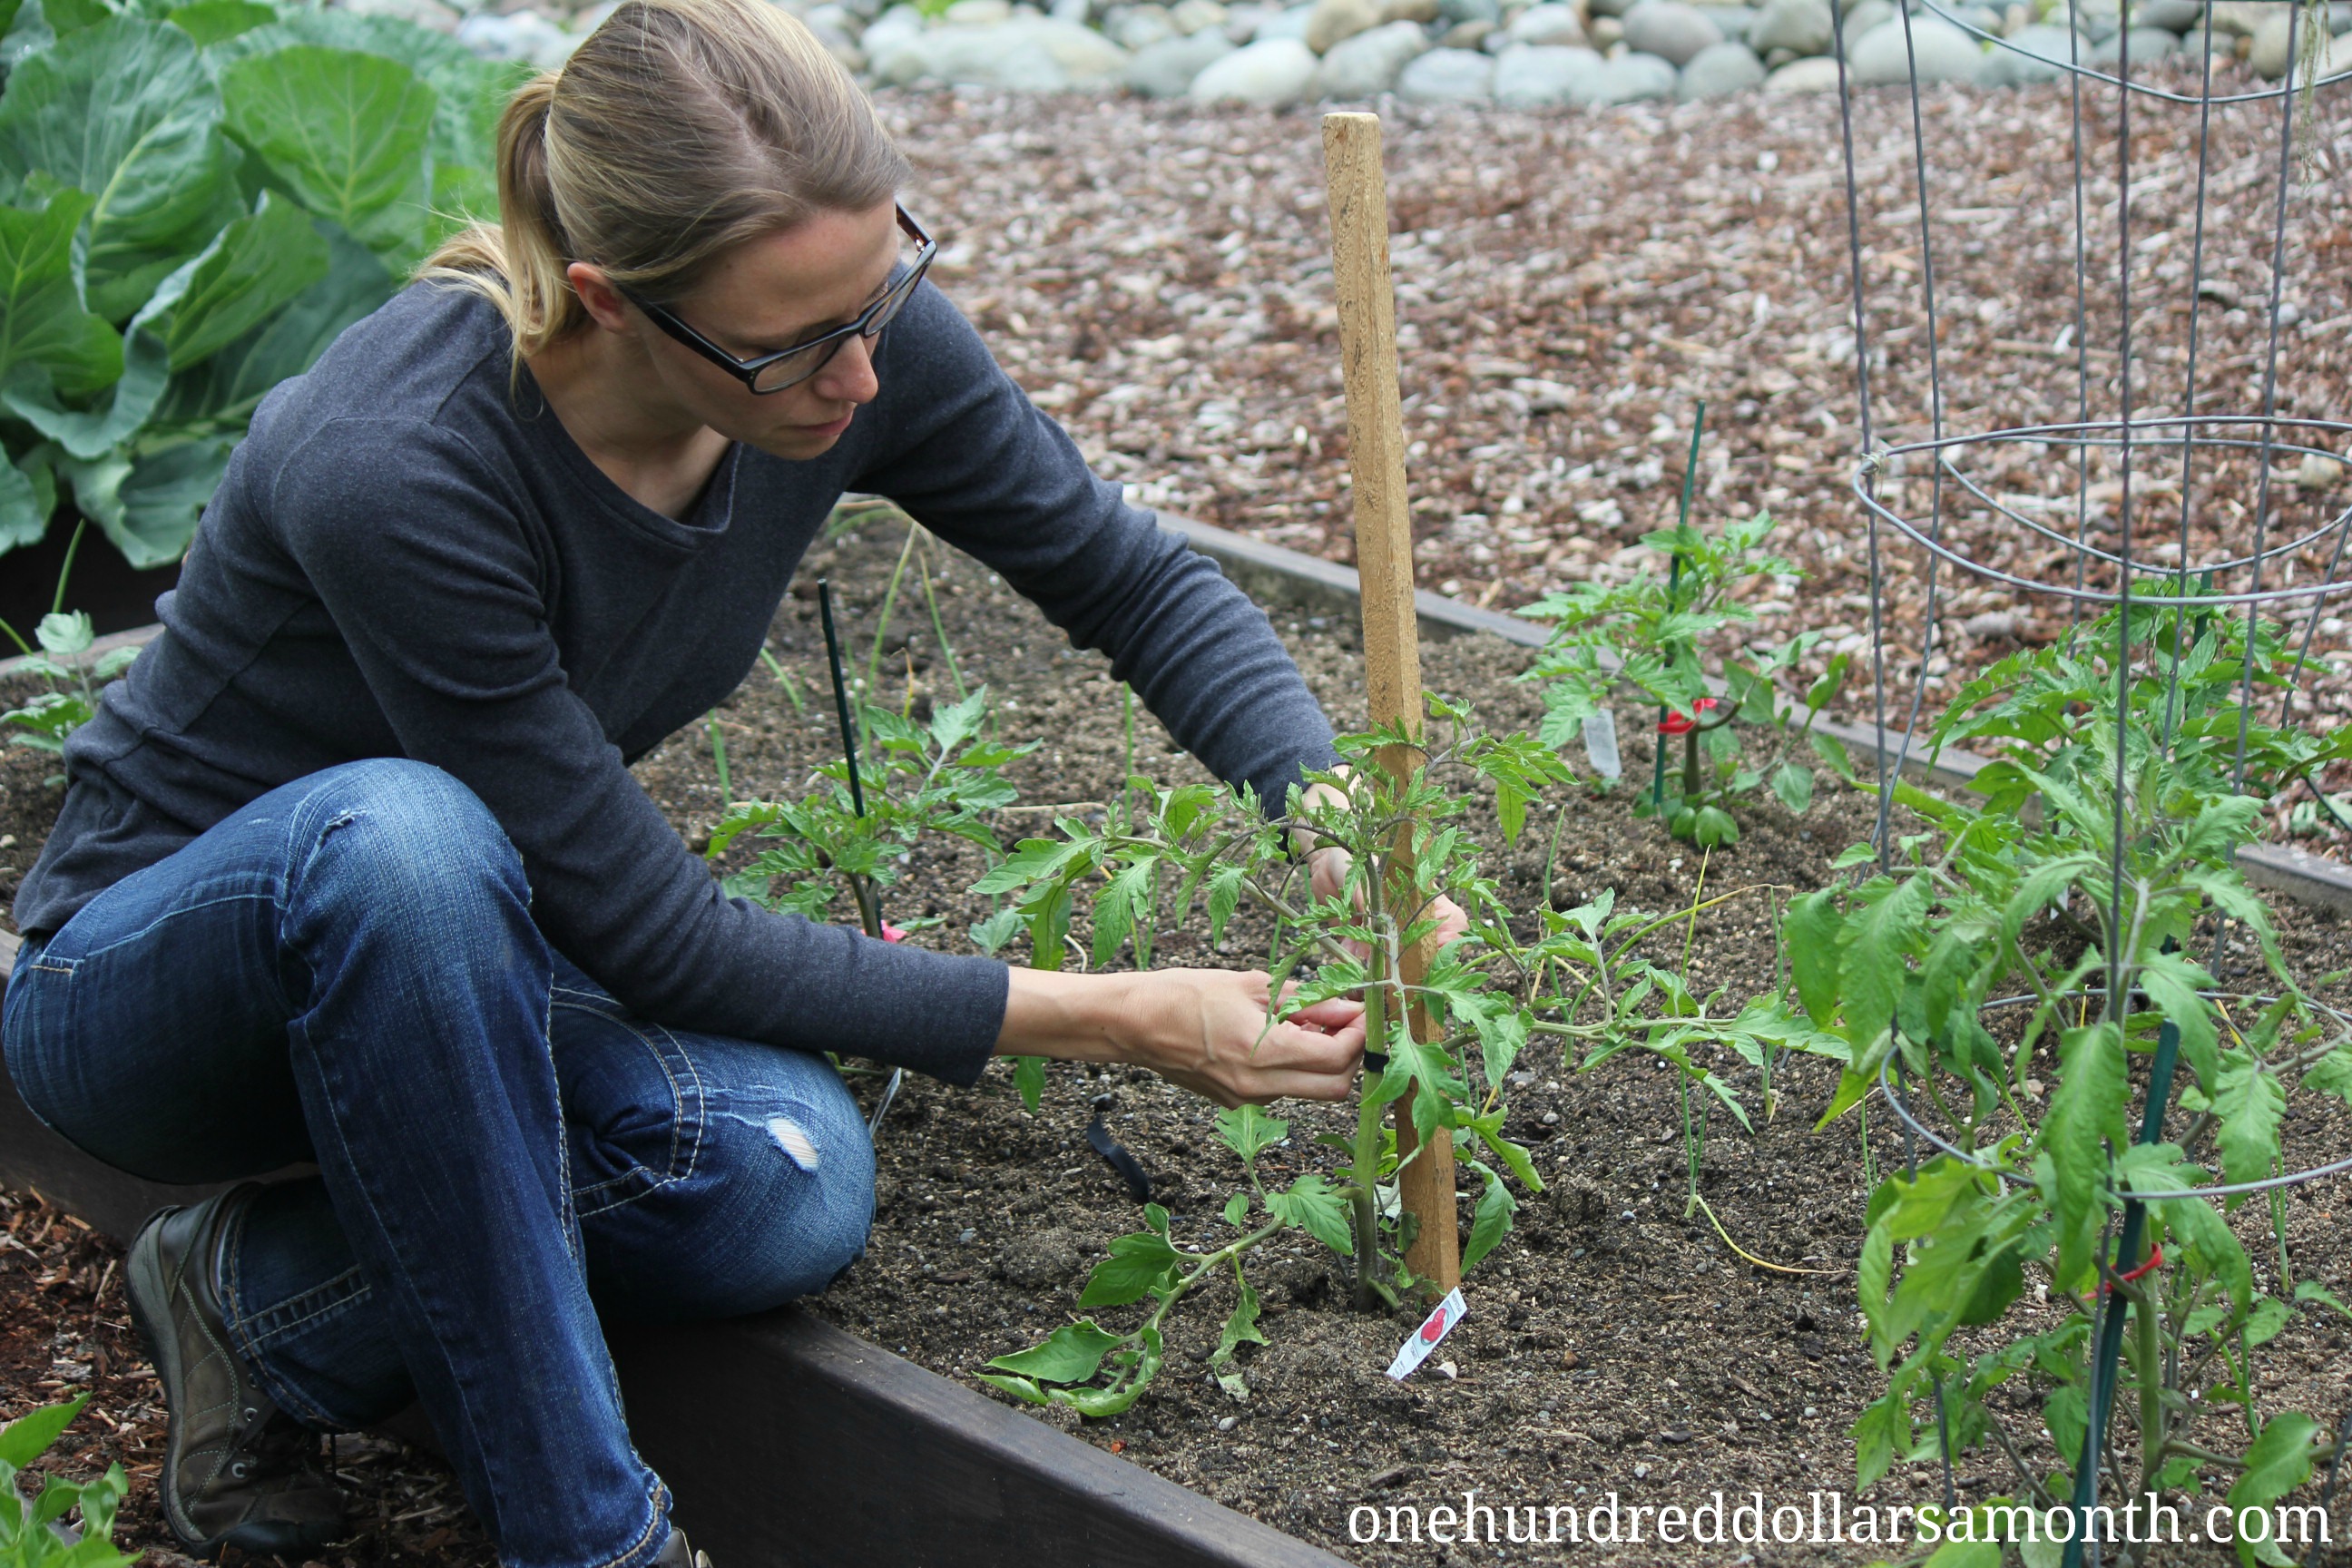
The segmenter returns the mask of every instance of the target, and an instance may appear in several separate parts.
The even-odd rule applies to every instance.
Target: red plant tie
[[[1694,702],[1694,714],[1669,713],[1657,726],[1660,734],[1677,736],[1689,732],[1696,725],[1696,717],[1717,707],[1717,699],[1704,696]]]
[[[2117,1277],[2124,1282],[2136,1281],[2161,1266],[2165,1260],[2160,1244],[2153,1248],[2147,1259],[2140,1266]]]

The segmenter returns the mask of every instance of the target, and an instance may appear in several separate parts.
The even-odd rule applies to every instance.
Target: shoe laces
[[[310,1431],[265,1398],[257,1396],[244,1407],[228,1446],[227,1475],[240,1482],[266,1481],[280,1477],[299,1477],[320,1484],[333,1485],[332,1454],[322,1435]]]

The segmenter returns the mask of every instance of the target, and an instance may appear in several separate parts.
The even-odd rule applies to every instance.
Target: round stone
[[[1710,45],[1724,41],[1720,29],[1696,6],[1682,0],[1643,0],[1623,16],[1624,40],[1633,51],[1654,55],[1680,67]]]
[[[2135,72],[2143,65],[2163,58],[2176,52],[2181,47],[2179,37],[2168,30],[2157,27],[2134,27],[2126,32],[2118,32],[2094,46],[2088,57],[2095,62],[2112,68],[2121,58],[2123,47],[2128,42],[2130,58]]]
[[[1579,14],[1572,5],[1547,3],[1529,6],[1500,32],[1506,45],[1581,46],[1588,42]]]
[[[1519,45],[1505,49],[1496,62],[1493,94],[1502,107],[1523,110],[1556,107],[1593,100],[1590,94],[1607,66],[1601,57],[1591,48],[1572,46]]]
[[[1883,23],[1853,43],[1850,52],[1850,75],[1857,86],[1903,84],[1916,79],[1920,85],[1973,82],[1986,63],[1979,42],[1957,26],[1934,16],[1922,15],[1910,18],[1908,40],[1901,18]]]
[[[1685,102],[1721,98],[1756,87],[1763,81],[1766,73],[1760,60],[1746,44],[1727,40],[1702,50],[1685,65],[1677,84],[1677,97]]]
[[[1829,0],[1766,0],[1748,35],[1747,43],[1761,55],[1784,47],[1801,57],[1829,53],[1833,40],[1833,22]]]
[[[1978,80],[1983,86],[2005,86],[2061,80],[2068,74],[2071,61],[2089,62],[2093,46],[2066,27],[2036,23],[2024,26],[1990,51]]]
[[[2204,9],[2200,0],[2141,0],[2134,8],[2134,21],[2138,26],[2165,28],[2176,34],[2184,33],[2201,23]]]
[[[1123,48],[1138,51],[1179,36],[1166,7],[1156,4],[1147,4],[1121,8],[1107,19],[1103,31]]]
[[[1423,27],[1410,21],[1395,21],[1342,40],[1323,57],[1313,91],[1318,99],[1367,100],[1392,89],[1404,68],[1432,47]]]
[[[1679,80],[1673,64],[1660,57],[1643,53],[1631,52],[1604,62],[1603,69],[1595,79],[1590,95],[1579,100],[1592,105],[1607,105],[1651,100],[1672,99]]]
[[[1491,100],[1496,63],[1493,58],[1470,50],[1438,48],[1421,55],[1404,67],[1396,82],[1397,96],[1410,102],[1434,103],[1486,102]]]
[[[1304,37],[1307,47],[1319,55],[1328,52],[1336,43],[1382,24],[1382,0],[1317,0]]]
[[[1234,47],[1216,30],[1207,30],[1182,37],[1171,38],[1139,51],[1129,63],[1123,79],[1129,89],[1143,97],[1164,100],[1183,97],[1194,80],[1207,67],[1234,51]]]
[[[1812,57],[1792,61],[1771,72],[1762,84],[1764,92],[1774,94],[1796,94],[1836,91],[1840,86],[1838,67],[1834,58]]]
[[[1202,69],[1192,83],[1187,96],[1198,103],[1236,102],[1272,108],[1286,107],[1302,100],[1312,87],[1318,63],[1314,52],[1297,37],[1263,38],[1223,56]]]

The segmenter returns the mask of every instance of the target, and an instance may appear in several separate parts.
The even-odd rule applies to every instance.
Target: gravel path
[[[1837,99],[1748,97],[1722,103],[1542,114],[1391,105],[1384,109],[1417,559],[1424,586],[1502,609],[1580,580],[1658,567],[1640,536],[1671,521],[1695,400],[1710,403],[1699,492],[1704,520],[1769,509],[1783,522],[1775,542],[1813,575],[1760,609],[1759,637],[1822,630],[1818,656],[1868,645],[1867,526],[1850,487],[1860,438]],[[1317,117],[1082,98],[883,92],[879,101],[919,167],[910,200],[944,245],[937,275],[1024,385],[1135,498],[1332,559],[1349,560],[1344,427]],[[2075,416],[2074,168],[2068,87],[1926,90],[1920,132],[1931,170],[1930,256],[1922,258],[1907,94],[1859,93],[1853,112],[1877,442],[1922,439],[1930,429],[1922,260],[1935,274],[1946,430],[1963,434]],[[2259,411],[2277,164],[2276,105],[2218,109],[2211,132],[2198,349],[2200,414]],[[2339,93],[2316,105],[2316,151],[2291,192],[2277,399],[2286,416],[2344,414],[2352,306],[2345,173],[2352,138]],[[2194,111],[2139,103],[2133,117],[2133,402],[2143,417],[2183,407],[2196,185]],[[2065,604],[1945,570],[1927,699],[1947,700],[1967,670],[2067,626]],[[1974,449],[1960,460],[1989,493],[2071,537],[2080,492],[2095,542],[2116,529],[2117,476],[2104,458],[2080,477],[2070,452],[2011,442]],[[2086,101],[2086,162],[2092,417],[2117,411],[2114,109]],[[2039,582],[2071,582],[2073,555],[1946,485],[1946,535],[1966,553]],[[2251,538],[2255,463],[2200,460],[2190,483],[2193,563],[2242,551]],[[1927,552],[1886,534],[1889,693],[1900,713],[1921,644]],[[2352,503],[2342,468],[2303,470],[2279,462],[2272,526],[2314,527]],[[2176,539],[2182,511],[2178,453],[2143,453],[2131,476],[2137,535]],[[2321,621],[2309,693],[2328,726],[2352,710],[2344,622]],[[1931,498],[1917,463],[1885,493],[1924,522]],[[2293,566],[2305,582],[2326,570],[2325,538]]]

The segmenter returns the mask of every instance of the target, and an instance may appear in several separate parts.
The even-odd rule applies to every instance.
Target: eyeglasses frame
[[[737,358],[705,337],[668,310],[615,281],[612,287],[663,331],[739,380],[753,395],[768,395],[790,390],[819,374],[851,335],[877,338],[888,321],[875,322],[875,317],[889,306],[892,318],[920,282],[938,250],[938,244],[901,205],[894,206],[898,229],[918,243],[918,253],[909,266],[909,275],[890,286],[882,296],[849,323],[810,342],[746,360]],[[762,388],[755,384],[761,372],[782,360],[821,349],[807,373],[780,385]]]

